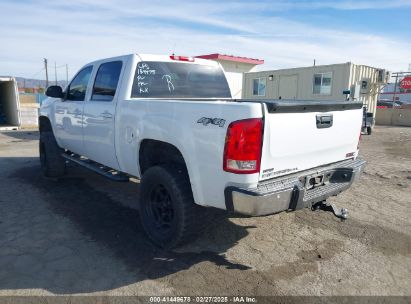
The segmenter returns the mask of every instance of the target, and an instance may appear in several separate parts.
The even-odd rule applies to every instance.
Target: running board
[[[62,157],[68,160],[86,168],[111,180],[113,181],[120,182],[127,182],[129,181],[129,177],[123,173],[116,171],[113,169],[100,164],[85,158],[82,158],[74,154],[70,155],[65,153],[62,153]]]

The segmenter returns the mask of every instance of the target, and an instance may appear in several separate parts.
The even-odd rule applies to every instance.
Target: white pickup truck
[[[39,121],[40,131],[40,158],[42,170],[47,177],[63,176],[67,161],[74,162],[116,181],[128,181],[130,176],[141,180],[139,205],[142,224],[149,238],[160,247],[170,248],[192,239],[201,221],[199,217],[200,206],[209,206],[247,215],[258,216],[310,207],[349,188],[360,174],[365,162],[357,159],[362,117],[362,103],[346,101],[236,100],[231,98],[230,90],[221,66],[213,61],[188,57],[134,54],[95,61],[84,66],[75,76],[65,90],[58,86],[49,87],[46,93],[49,97],[41,106]]]

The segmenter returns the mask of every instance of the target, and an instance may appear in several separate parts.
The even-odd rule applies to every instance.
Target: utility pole
[[[68,86],[68,64],[66,64],[66,82]]]
[[[57,87],[57,70],[56,61],[55,64],[55,84]]]
[[[46,75],[46,89],[49,85],[48,80],[48,62],[46,58],[44,58],[44,63]]]

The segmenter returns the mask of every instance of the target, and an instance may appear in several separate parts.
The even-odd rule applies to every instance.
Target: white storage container
[[[21,125],[21,118],[19,96],[18,91],[17,84],[16,80],[12,77],[0,77],[0,130],[9,130],[18,129]]]

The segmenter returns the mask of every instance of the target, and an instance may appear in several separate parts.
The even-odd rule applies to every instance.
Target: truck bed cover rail
[[[269,113],[285,113],[308,112],[323,112],[345,110],[355,109],[359,109],[364,105],[360,102],[348,101],[324,100],[320,101],[314,100],[287,100],[283,99],[273,100],[268,100],[263,99],[259,100],[253,99],[237,99],[234,101],[241,102],[247,102],[262,103],[266,104]]]

